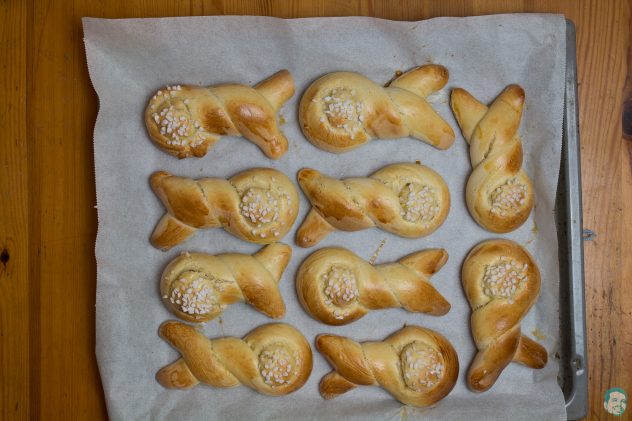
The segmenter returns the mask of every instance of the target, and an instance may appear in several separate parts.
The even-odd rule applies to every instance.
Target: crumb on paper
[[[400,421],[408,421],[408,407],[405,405],[399,409],[398,414]]]
[[[220,328],[221,334],[221,336],[226,336],[224,329],[224,324],[223,319],[220,315],[217,320]]]
[[[534,328],[532,331],[532,335],[538,339],[538,340],[543,341],[547,339],[547,335],[543,332],[537,328]]]
[[[532,226],[530,230],[530,235],[527,241],[525,241],[524,246],[527,246],[531,244],[536,238],[539,232],[539,229],[536,222],[536,220],[534,217]],[[535,205],[534,208],[535,210]]]
[[[386,239],[382,239],[380,243],[375,251],[371,257],[369,261],[369,263],[373,265],[377,259],[380,253],[386,242]]]
[[[399,70],[395,70],[393,75],[389,81],[385,83],[385,85],[383,86],[387,87],[396,79],[404,73],[403,71],[398,69]]]
[[[283,114],[279,113],[278,119],[279,125],[283,125],[286,124],[287,120],[284,118]]]

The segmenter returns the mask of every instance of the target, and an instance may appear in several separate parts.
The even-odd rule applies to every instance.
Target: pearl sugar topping
[[[416,183],[409,183],[400,190],[399,198],[401,209],[401,215],[405,221],[420,224],[429,228],[430,224],[439,212],[440,208],[435,189],[433,187]]]
[[[293,379],[298,376],[298,367],[300,364],[300,358],[296,353],[292,354],[283,344],[275,343],[265,347],[259,355],[258,364],[259,371],[265,383],[272,387],[278,387],[286,384],[290,384]]]
[[[500,256],[497,263],[486,266],[483,278],[483,291],[489,298],[501,298],[508,299],[512,304],[514,295],[519,288],[528,280],[528,264],[521,264],[511,257]]]
[[[429,346],[422,342],[418,341],[414,341],[405,346],[402,350],[400,355],[400,359],[404,381],[407,387],[412,390],[420,392],[433,387],[439,382],[443,375],[444,370],[443,359],[439,353]]]
[[[491,212],[500,216],[505,216],[519,208],[526,203],[527,186],[521,183],[514,178],[508,180],[503,184],[495,188],[491,194]]]
[[[326,297],[326,304],[331,305],[332,303],[337,306],[344,306],[348,304],[359,296],[359,292],[357,286],[357,280],[354,272],[348,268],[340,265],[336,265],[331,267],[329,271],[321,276],[324,284],[324,293]]]
[[[355,98],[356,90],[339,87],[333,89],[321,98],[324,116],[319,120],[323,122],[327,121],[336,128],[345,130],[350,135],[351,139],[354,139],[356,131],[360,129],[364,121],[363,110],[363,104]],[[315,103],[320,100],[314,99]]]
[[[160,91],[154,96],[153,100],[162,99],[164,107],[158,112],[152,113],[152,117],[166,143],[171,146],[186,146],[195,147],[201,144],[205,139],[203,134],[204,130],[199,121],[192,119],[188,106],[188,100],[177,97],[178,93],[182,89],[180,85],[167,86],[166,90]]]
[[[179,307],[180,311],[190,315],[206,315],[214,312],[221,311],[222,306],[218,302],[218,292],[224,291],[224,281],[202,276],[190,272],[184,274],[171,284],[171,295],[163,297]]]

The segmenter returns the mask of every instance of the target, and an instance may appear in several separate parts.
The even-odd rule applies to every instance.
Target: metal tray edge
[[[563,168],[565,176],[566,236],[568,280],[562,280],[568,282],[568,305],[569,315],[566,326],[569,341],[568,356],[561,362],[568,365],[570,384],[565,394],[567,417],[570,421],[585,418],[588,411],[588,383],[584,288],[584,265],[581,184],[577,82],[576,47],[576,34],[574,22],[566,19],[566,64],[563,142],[566,146],[563,150]]]

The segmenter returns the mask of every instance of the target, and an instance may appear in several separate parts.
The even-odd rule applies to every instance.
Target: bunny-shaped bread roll
[[[285,306],[278,285],[280,279],[291,257],[292,251],[290,246],[280,243],[276,243],[266,246],[253,255],[230,253],[214,255],[199,253],[183,253],[170,262],[163,272],[160,284],[160,290],[164,303],[171,312],[180,318],[190,322],[206,322],[220,315],[227,306],[239,301],[245,301],[256,309],[269,317],[278,318],[285,314]]]
[[[477,100],[464,89],[454,89],[451,95],[451,105],[455,116],[462,130],[463,136],[470,145],[470,158],[473,169],[466,186],[466,202],[471,215],[481,226],[492,232],[505,233],[515,230],[525,222],[531,212],[534,202],[534,192],[530,178],[522,168],[523,154],[521,140],[518,133],[525,97],[523,89],[517,85],[510,85],[496,98],[489,108]]]
[[[393,263],[373,265],[348,250],[337,247],[323,248],[313,253],[303,262],[298,271],[296,279],[297,295],[305,310],[316,319],[331,325],[344,325],[359,319],[371,310],[400,307],[412,312],[418,312],[436,315],[444,315],[450,310],[450,305],[428,280],[446,263],[448,256],[444,249],[430,249],[411,254]]]
[[[278,159],[287,151],[288,141],[279,128],[276,114],[281,107],[294,93],[294,82],[288,70],[281,70],[253,87],[239,84],[225,84],[208,87],[189,85],[173,85],[160,89],[150,100],[145,111],[144,119],[149,135],[156,145],[166,152],[179,158],[196,157],[204,156],[221,136],[242,136],[254,143],[270,158]]]
[[[310,376],[312,368],[312,353],[310,345],[302,334],[292,326],[281,323],[267,324],[254,329],[242,339],[231,337],[208,339],[193,327],[176,321],[166,321],[159,328],[159,335],[181,353],[181,358],[158,371],[156,377],[159,383],[167,388],[187,389],[203,383],[213,387],[228,388],[245,385],[260,393],[273,396],[279,396],[291,393],[302,387]]]
[[[229,179],[207,178],[196,180],[190,178],[175,176],[162,170],[151,175],[151,186],[168,211],[158,223],[151,237],[152,244],[162,250],[167,250],[189,238],[199,229],[221,228],[246,241],[262,244],[268,244],[279,241],[292,227],[298,212],[298,193],[293,183],[281,172],[268,168],[254,168],[235,175]]]
[[[297,244],[302,247],[312,247],[334,230],[357,231],[376,226],[404,237],[415,238],[426,236],[435,231],[446,219],[450,206],[450,196],[447,185],[440,175],[426,166],[410,163],[399,163],[384,167],[368,177],[359,177],[340,180],[328,177],[313,169],[303,169],[298,174],[298,182],[312,205],[312,209],[297,232]]]
[[[360,385],[380,385],[402,403],[419,407],[424,407],[433,405],[448,395],[455,385],[458,376],[459,366],[457,354],[448,340],[437,332],[416,326],[406,326],[383,341],[359,343],[344,337],[328,334],[318,335],[316,342],[317,348],[335,369],[320,381],[320,393],[326,399],[332,399]]]
[[[478,392],[486,391],[492,386],[508,364],[515,361],[532,368],[543,368],[547,361],[547,352],[540,344],[521,334],[520,322],[537,300],[540,290],[540,275],[537,265],[529,253],[517,243],[507,240],[489,240],[479,244],[468,254],[462,268],[462,279],[464,290],[472,308],[471,327],[478,352],[468,371],[468,384],[471,389]]]
[[[309,141],[318,147],[330,152],[339,153],[354,149],[374,138],[383,139],[391,139],[412,136],[443,150],[451,146],[455,138],[453,130],[425,100],[430,94],[443,88],[448,79],[448,72],[445,67],[437,65],[425,65],[411,70],[397,77],[385,87],[378,85],[361,74],[350,72],[336,72],[325,75],[314,82],[303,95],[299,107],[299,121],[303,132]]]

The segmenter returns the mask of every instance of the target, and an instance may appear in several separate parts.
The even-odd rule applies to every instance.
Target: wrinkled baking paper
[[[94,133],[94,146],[99,227],[97,241],[96,351],[110,417],[115,420],[146,419],[301,419],[315,419],[552,420],[565,418],[564,398],[557,383],[558,361],[553,357],[559,347],[558,312],[558,255],[554,207],[561,151],[565,61],[565,20],[559,15],[502,15],[464,18],[441,18],[419,22],[399,22],[359,17],[286,20],[262,17],[202,17],[110,20],[85,18],[83,23],[90,76],[101,103]],[[302,196],[297,224],[283,240],[293,246],[294,255],[280,283],[288,314],[281,320],[298,328],[312,344],[316,334],[327,332],[349,336],[357,340],[380,340],[407,324],[425,326],[446,335],[458,352],[461,368],[455,389],[434,408],[419,409],[403,406],[379,387],[360,387],[327,402],[318,394],[318,382],[331,368],[314,347],[314,370],[306,386],[288,397],[267,397],[244,387],[223,390],[200,386],[188,391],[166,390],[155,381],[155,372],[178,357],[178,353],[157,335],[158,326],[173,317],[161,303],[158,286],[160,273],[168,262],[183,251],[252,253],[259,249],[218,229],[198,232],[194,238],[164,253],[152,247],[147,239],[165,210],[148,185],[149,176],[158,169],[192,177],[227,177],[251,167],[268,166],[281,170],[294,180],[298,169],[311,166],[335,177],[365,176],[390,163],[419,161],[440,173],[449,185],[453,203],[445,224],[433,234],[423,239],[403,239],[375,228],[354,233],[334,232],[315,248],[303,250],[294,244],[294,232],[310,208]],[[373,141],[353,151],[338,156],[319,150],[304,138],[297,123],[297,106],[302,93],[312,81],[325,73],[342,70],[359,71],[381,85],[390,80],[395,73],[426,63],[439,63],[449,68],[450,80],[442,93],[433,96],[433,104],[458,135],[452,148],[443,152],[415,139]],[[283,129],[290,142],[288,153],[278,161],[268,160],[255,145],[243,139],[225,137],[202,159],[177,160],[156,148],[149,139],[142,118],[149,96],[168,83],[211,85],[224,82],[255,83],[284,68],[291,70],[298,93],[282,108]],[[461,286],[460,267],[468,251],[480,241],[496,237],[510,238],[526,246],[535,257],[542,273],[542,295],[522,324],[523,333],[543,343],[550,355],[548,366],[538,371],[511,363],[490,391],[478,395],[466,389],[466,372],[475,352],[469,324],[470,309]],[[360,320],[343,327],[326,326],[310,318],[298,304],[293,281],[299,265],[309,253],[326,246],[345,246],[368,260],[384,239],[385,243],[375,263],[388,262],[423,248],[444,247],[449,253],[449,262],[431,281],[453,306],[449,313],[441,318],[394,309],[372,312]],[[486,104],[510,83],[520,83],[527,93],[521,128],[524,150],[524,164],[536,187],[536,207],[529,220],[518,231],[496,236],[480,228],[468,214],[464,200],[465,183],[471,171],[467,146],[448,106],[449,91],[462,86]],[[244,304],[235,304],[201,329],[209,337],[240,336],[271,320]]]

